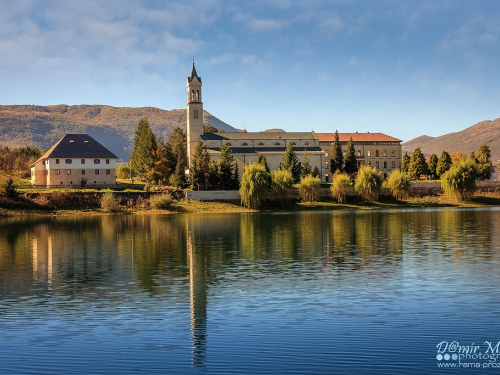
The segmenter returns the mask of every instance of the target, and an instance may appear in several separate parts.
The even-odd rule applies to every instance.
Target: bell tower
[[[201,88],[202,84],[201,79],[197,74],[195,67],[194,60],[191,75],[191,76],[187,78],[187,133],[187,148],[189,167],[191,166],[192,161],[196,147],[201,140],[200,137],[203,133],[203,106],[201,92]]]

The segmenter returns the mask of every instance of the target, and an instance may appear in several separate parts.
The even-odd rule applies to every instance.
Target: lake
[[[456,366],[464,373],[479,365],[481,372],[499,372],[500,360],[500,231],[500,209],[446,209],[323,211],[310,212],[32,217],[0,219],[0,374],[128,374],[144,372],[154,374],[393,374],[450,373]]]

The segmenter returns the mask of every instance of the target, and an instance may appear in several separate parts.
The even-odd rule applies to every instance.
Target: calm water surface
[[[500,209],[432,209],[428,210],[276,213],[17,218],[0,220],[0,374],[90,374],[127,373],[194,374],[201,373],[394,374],[500,372],[494,359],[487,369],[441,369],[437,365],[459,363],[451,358],[437,360],[437,345],[443,341],[456,341],[461,345],[483,344],[486,340],[496,344],[500,339]]]

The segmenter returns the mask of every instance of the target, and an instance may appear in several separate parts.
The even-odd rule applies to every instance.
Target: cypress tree
[[[442,153],[439,158],[436,169],[436,173],[439,177],[449,170],[452,164],[452,161],[450,156],[449,153],[443,150]]]
[[[147,117],[142,117],[135,132],[133,149],[130,157],[130,161],[132,164],[132,169],[134,173],[140,177],[144,177],[147,166],[151,163],[152,150],[156,150],[157,146],[156,138],[150,127],[149,122]]]
[[[10,177],[6,180],[4,188],[6,196],[10,198],[13,198],[17,196],[18,192],[13,180]]]
[[[220,149],[220,161],[219,168],[218,172],[219,186],[221,190],[226,190],[230,189],[232,182],[233,173],[232,172],[232,165],[234,161],[234,157],[233,157],[231,148],[227,144],[223,144]]]
[[[307,152],[305,150],[303,160],[301,166],[301,177],[304,177],[311,174],[312,170],[309,160],[307,156]]]
[[[231,189],[234,190],[238,190],[240,185],[239,180],[239,169],[238,164],[239,163],[235,162],[233,170],[232,184]]]
[[[344,171],[348,174],[352,174],[358,171],[357,162],[355,154],[354,143],[351,137],[347,145],[346,151],[345,164]]]
[[[210,161],[207,149],[200,141],[196,147],[189,173],[191,186],[193,189],[200,190],[205,190],[208,184],[209,170],[209,163]]]
[[[420,149],[421,148],[417,146],[412,154],[410,160],[410,164],[408,170],[409,175],[415,179],[419,179],[421,175],[424,175],[428,173],[427,164],[425,161],[425,158]]]
[[[428,166],[429,174],[436,176],[436,171],[438,160],[438,158],[436,154],[431,154],[430,158],[429,159]]]
[[[295,183],[300,182],[301,166],[291,144],[291,142],[289,141],[281,162],[279,169],[282,170],[289,170],[292,174]]]
[[[410,157],[406,151],[403,156],[401,165],[400,166],[400,171],[403,172],[407,173],[409,169]]]
[[[330,169],[333,175],[338,169],[341,173],[344,161],[341,145],[339,139],[338,130],[336,130],[335,134],[335,138],[332,149],[330,164]]]
[[[265,167],[266,171],[266,172],[270,173],[270,168],[269,168],[267,163],[266,156],[263,154],[259,154],[257,161],[257,164],[263,165]]]
[[[485,144],[482,144],[479,149],[477,158],[478,168],[478,174],[480,179],[490,179],[493,172],[494,168],[490,160],[491,156],[491,152],[489,146]]]

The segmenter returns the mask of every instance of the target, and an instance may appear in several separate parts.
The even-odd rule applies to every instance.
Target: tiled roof
[[[287,147],[260,147],[256,148],[246,147],[235,147],[231,149],[233,154],[255,154],[273,152],[277,152],[284,153]],[[304,152],[305,150],[308,152],[324,152],[320,147],[301,147],[293,146],[293,150],[297,152]],[[207,147],[207,151],[212,151],[219,152],[220,148],[211,147]]]
[[[201,135],[201,139],[206,141],[211,140],[274,140],[278,139],[287,140],[294,140],[317,139],[315,133],[311,132],[270,132],[267,131],[263,132],[249,132],[227,133],[205,133]]]
[[[339,142],[348,142],[351,136],[354,142],[402,142],[402,140],[392,137],[382,133],[339,133]],[[316,133],[317,136],[320,142],[333,142],[335,139],[335,133]]]
[[[118,157],[91,137],[87,134],[67,134],[42,155],[43,156],[36,161],[48,158],[104,158],[117,159]]]

